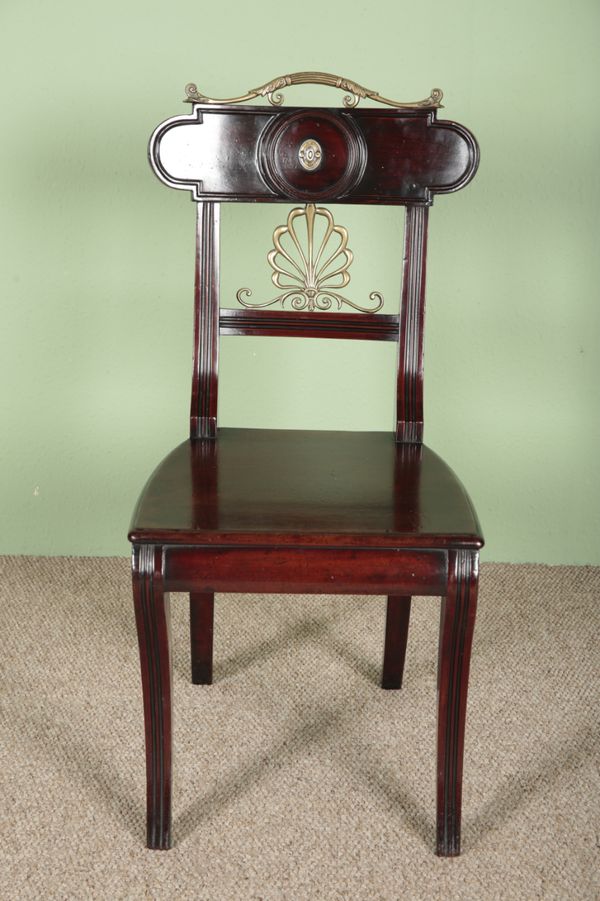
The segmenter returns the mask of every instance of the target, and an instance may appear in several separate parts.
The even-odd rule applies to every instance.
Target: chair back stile
[[[197,210],[194,302],[194,342],[192,387],[190,417],[190,438],[215,438],[217,433],[219,336],[220,256],[220,204],[209,201],[197,201]]]
[[[423,407],[423,347],[428,220],[429,207],[408,205],[406,209],[404,255],[403,260],[397,376],[397,409],[396,440],[401,443],[421,443],[423,439],[424,420]]]

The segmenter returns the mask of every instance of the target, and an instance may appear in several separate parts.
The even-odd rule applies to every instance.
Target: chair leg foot
[[[411,597],[399,596],[389,596],[387,602],[384,658],[381,685],[382,689],[400,689],[402,685],[410,616],[411,602]]]
[[[170,850],[172,846],[171,828],[162,829],[154,823],[147,826],[147,838],[146,845],[149,850]]]
[[[172,729],[172,660],[170,643],[169,608],[169,595],[163,591],[161,571],[162,549],[149,545],[134,547],[133,562],[133,592],[140,657],[144,706],[147,789],[147,847],[154,849],[166,849],[171,848]]]
[[[461,838],[461,808],[464,742],[470,657],[476,610],[478,582],[478,553],[466,550],[458,550],[449,552],[449,570],[447,594],[441,605],[438,675],[437,781],[437,855],[442,856],[456,856],[460,854]]]
[[[214,593],[190,593],[190,628],[191,650],[191,667],[192,683],[197,685],[206,684],[212,684],[213,678],[213,633],[214,611]]]

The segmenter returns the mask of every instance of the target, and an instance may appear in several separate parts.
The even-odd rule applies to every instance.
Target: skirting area
[[[127,560],[119,558],[66,558],[0,557],[1,628],[0,765],[0,898],[163,899],[222,901],[420,899],[590,899],[599,898],[599,774],[600,568],[492,564],[484,565],[473,656],[465,764],[463,856],[449,861],[434,857],[434,765],[438,599],[414,601],[403,691],[381,691],[378,682],[383,645],[384,598],[218,595],[215,616],[215,685],[195,688],[189,681],[186,596],[172,595],[175,695],[175,743],[174,850],[154,853],[145,849],[143,736],[141,694]]]

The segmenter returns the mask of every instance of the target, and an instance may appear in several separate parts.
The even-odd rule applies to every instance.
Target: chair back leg
[[[387,602],[384,655],[381,688],[386,689],[400,689],[402,685],[410,616],[411,602],[411,596],[388,596]]]
[[[213,676],[213,631],[214,609],[214,593],[189,593],[190,605],[191,672],[193,684],[212,684]]]

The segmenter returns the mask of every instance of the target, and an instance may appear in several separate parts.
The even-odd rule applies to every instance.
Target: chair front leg
[[[385,689],[400,689],[402,685],[403,674],[406,652],[411,604],[411,596],[388,596],[387,602],[384,657],[381,687]]]
[[[212,684],[213,650],[214,593],[190,593],[190,628],[191,650],[191,671],[193,684]]]
[[[438,672],[437,782],[437,854],[441,856],[457,856],[460,852],[462,779],[465,725],[470,658],[476,608],[478,585],[478,553],[468,550],[449,551],[449,568],[447,594],[442,600],[441,610]]]
[[[162,549],[151,545],[143,545],[134,547],[132,563],[133,591],[140,656],[144,707],[147,785],[147,847],[154,849],[167,849],[171,847],[172,732],[172,663],[170,639],[169,595],[163,591],[162,576]]]

